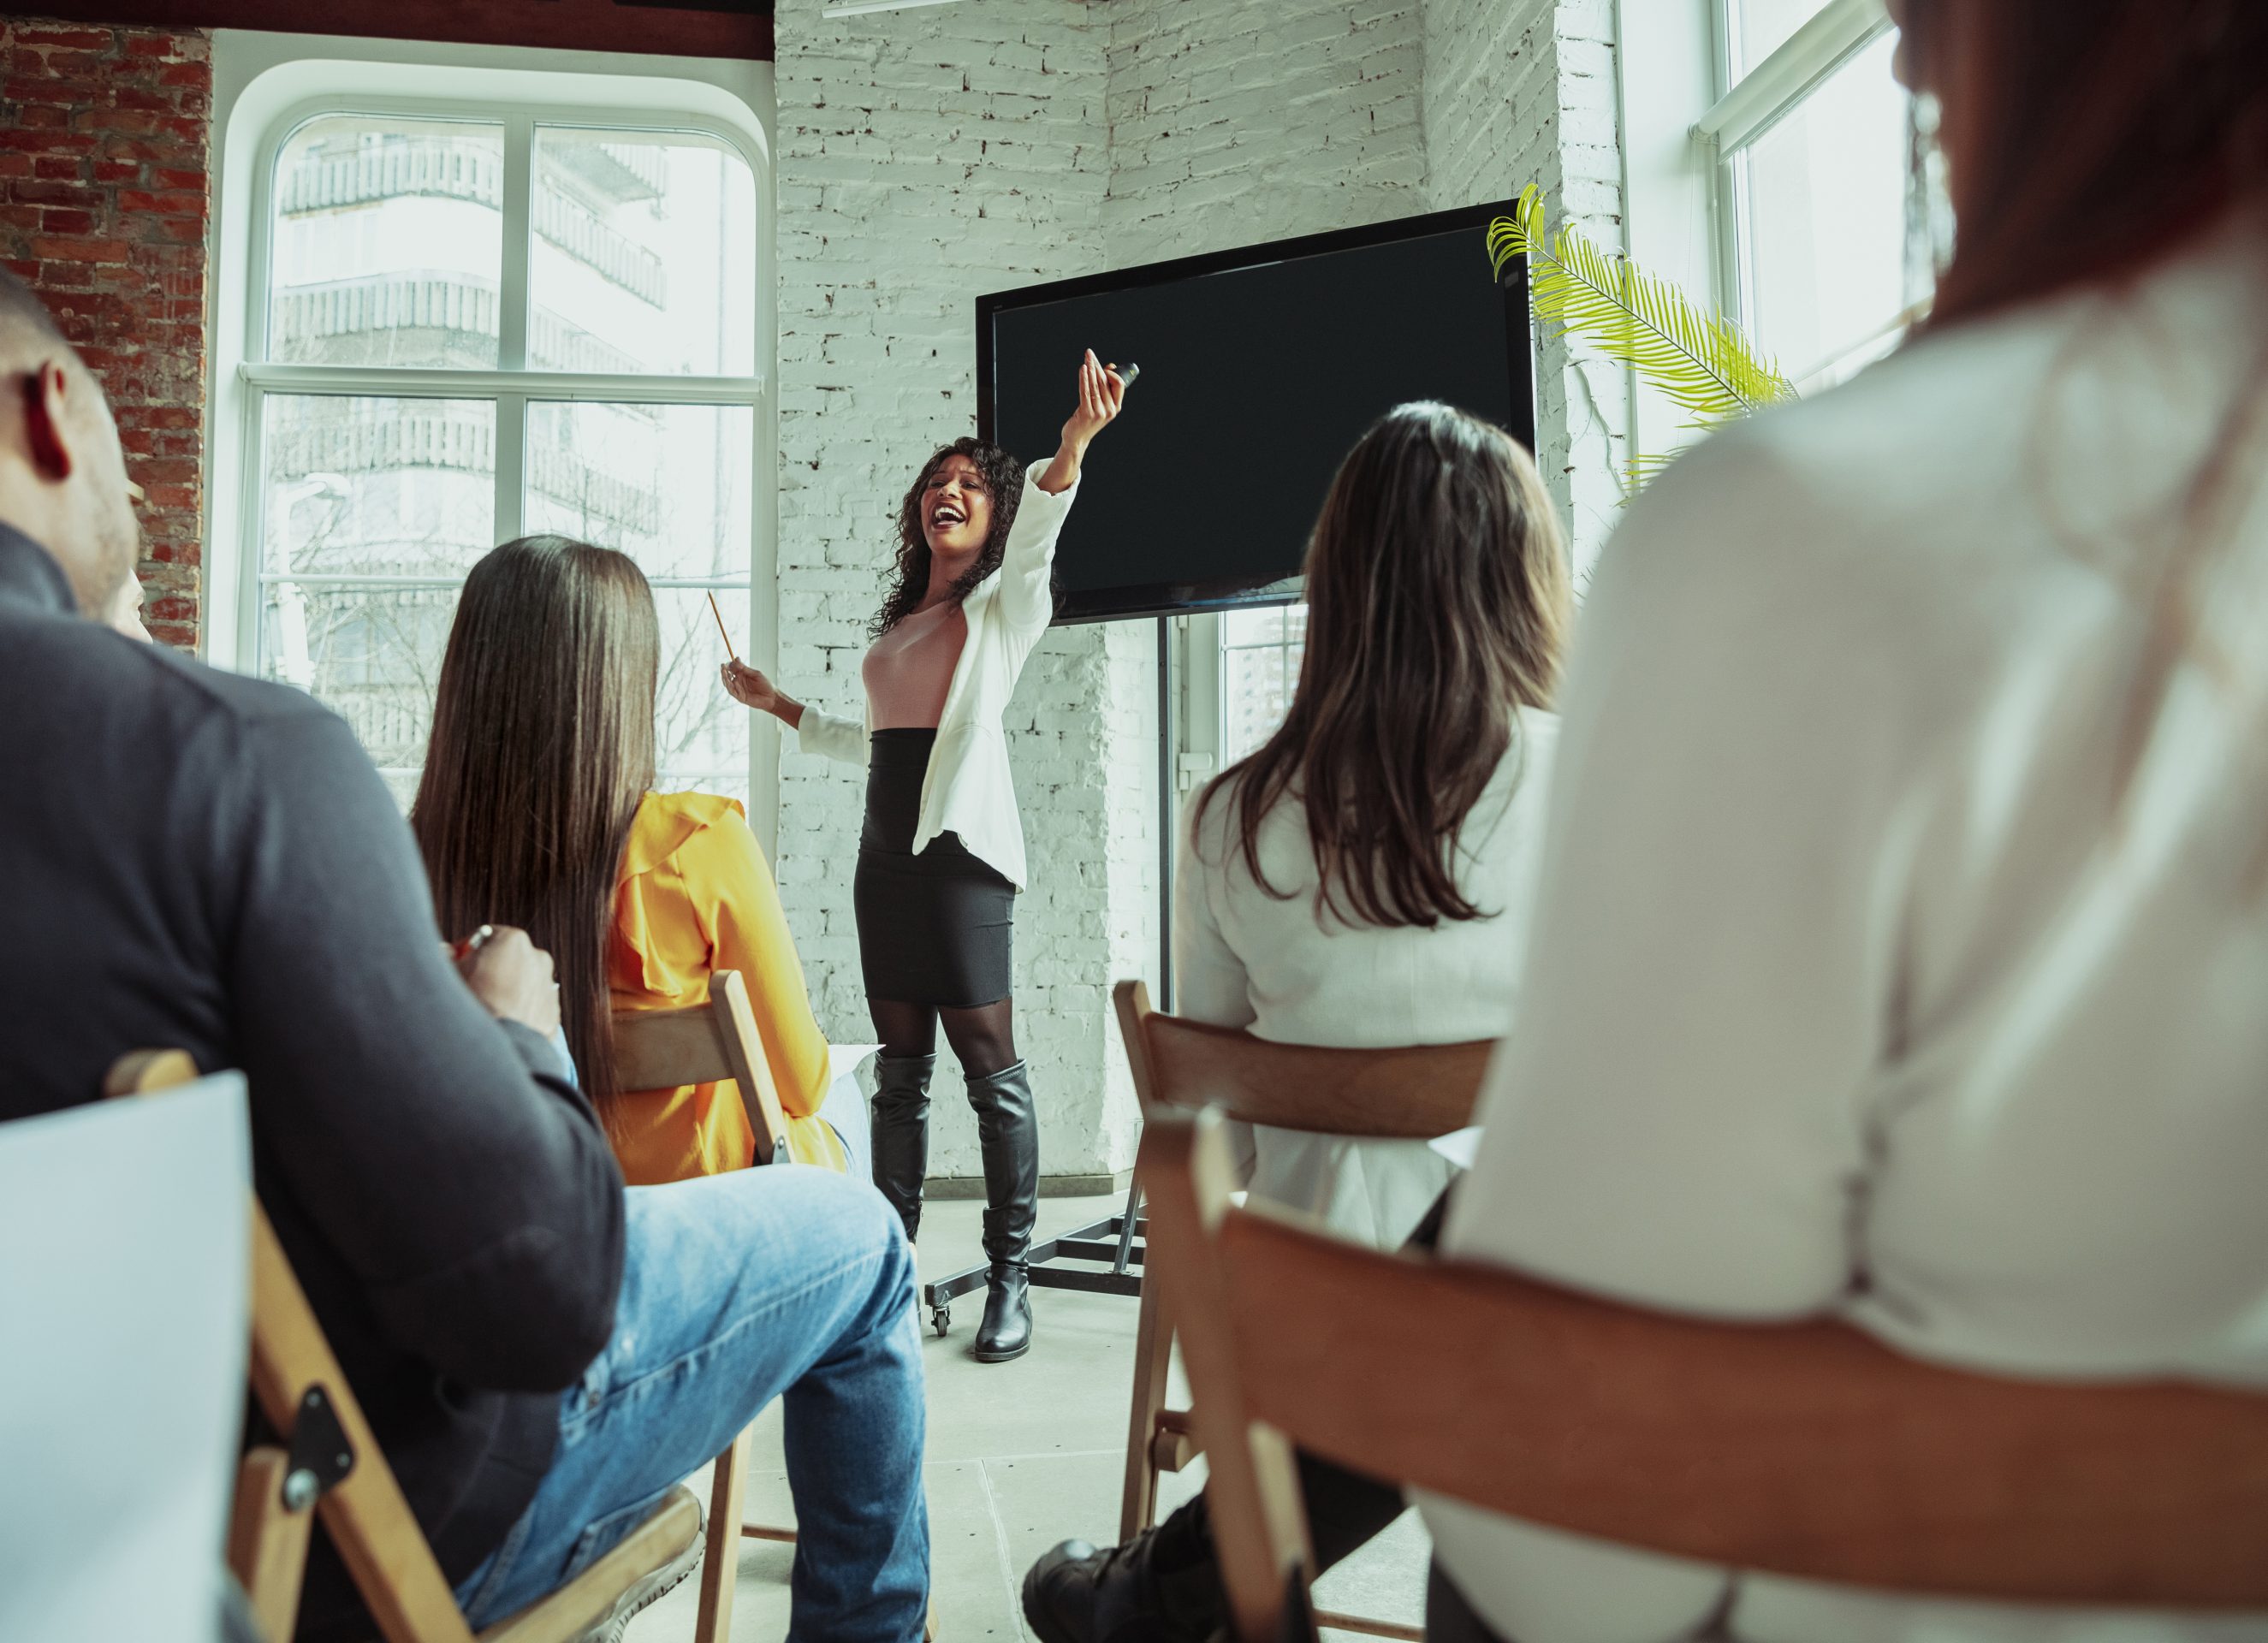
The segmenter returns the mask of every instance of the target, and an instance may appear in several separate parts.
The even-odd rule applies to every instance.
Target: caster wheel
[[[936,1335],[940,1337],[946,1336],[950,1327],[950,1306],[936,1306],[932,1308],[932,1321]]]

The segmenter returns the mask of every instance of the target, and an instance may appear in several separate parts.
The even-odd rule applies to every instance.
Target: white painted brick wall
[[[1513,197],[1531,181],[1543,188],[1554,222],[1572,217],[1605,250],[1624,247],[1613,0],[1425,0],[1423,107],[1432,206],[1436,210]],[[1586,567],[1618,518],[1619,474],[1629,421],[1627,379],[1621,368],[1586,356],[1547,332],[1537,346],[1538,465],[1572,531],[1578,567]]]
[[[1110,0],[1108,65],[1110,181],[1103,223],[1113,264],[1127,265],[1388,218],[1422,210],[1425,167],[1420,103],[1425,54],[1418,0]]]
[[[858,663],[891,553],[894,506],[935,444],[974,430],[973,298],[988,291],[1508,195],[1532,176],[1619,244],[1609,0],[985,0],[828,21],[817,0],[782,0],[777,14],[781,678],[787,689],[837,713],[858,711]],[[1006,719],[1032,867],[1017,919],[1017,1028],[1040,1102],[1047,1174],[1125,1168],[1137,1128],[1107,991],[1120,975],[1156,975],[1155,646],[1151,626],[1132,623],[1056,630],[1034,655]],[[844,1041],[869,1036],[849,890],[864,792],[860,774],[789,751],[782,763],[778,877],[824,1027]],[[1587,538],[1612,512],[1611,461],[1562,350],[1540,372],[1544,469]],[[979,1174],[974,1128],[946,1054],[938,1081],[932,1170],[939,1178]]]
[[[1078,0],[996,0],[828,21],[817,0],[783,0],[777,21],[779,321],[781,674],[784,687],[838,714],[861,711],[858,665],[893,551],[895,508],[921,462],[938,444],[975,431],[973,306],[976,295],[1093,269],[1106,182],[1105,39]],[[1090,978],[1107,965],[1106,902],[1081,859],[1105,834],[1107,796],[1100,775],[1104,637],[1094,629],[1052,633],[1034,656],[1008,713],[1009,743],[1029,843],[1031,883],[1018,909],[1019,1043],[1031,1065],[1050,1174],[1092,1170],[1101,1123],[1106,991]],[[783,895],[824,1028],[844,1041],[869,1038],[850,886],[863,806],[863,773],[789,751],[783,756],[778,862]],[[979,1175],[975,1128],[947,1052],[937,1082],[932,1168],[939,1177]]]

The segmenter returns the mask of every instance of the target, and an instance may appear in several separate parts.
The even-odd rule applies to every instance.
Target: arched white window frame
[[[212,261],[217,291],[207,442],[213,459],[205,565],[205,655],[218,665],[249,670],[255,662],[261,582],[256,569],[264,526],[261,480],[264,398],[276,393],[493,400],[497,404],[495,530],[499,542],[520,534],[525,495],[524,433],[531,401],[747,407],[753,411],[749,462],[752,528],[747,575],[743,578],[652,577],[655,586],[729,589],[728,612],[745,612],[743,655],[762,666],[776,659],[776,407],[770,367],[776,357],[774,193],[770,138],[747,87],[720,85],[718,73],[761,70],[760,89],[769,92],[769,65],[722,65],[576,54],[222,33],[216,43],[216,111],[221,136]],[[335,115],[478,121],[503,127],[505,160],[498,366],[492,370],[290,365],[267,361],[273,189],[282,148],[308,121]],[[597,374],[526,368],[532,149],[539,125],[692,134],[722,142],[748,165],[755,184],[755,278],[748,298],[756,370],[749,375]],[[750,822],[770,847],[776,822],[777,743],[766,721],[750,736]]]

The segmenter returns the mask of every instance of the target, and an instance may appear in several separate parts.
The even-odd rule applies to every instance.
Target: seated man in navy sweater
[[[784,1396],[800,1535],[794,1580],[795,1635],[913,1643],[926,1611],[927,1528],[920,1486],[923,1409],[911,1259],[895,1217],[872,1188],[825,1171],[777,1168],[625,1192],[600,1124],[549,1044],[557,1009],[549,960],[513,931],[488,942],[462,976],[447,961],[411,835],[343,721],[295,689],[225,674],[101,625],[133,571],[139,542],[120,441],[101,388],[33,295],[0,271],[0,847],[11,882],[0,915],[0,1120],[95,1099],[111,1060],[135,1048],[176,1047],[249,1078],[257,1190],[426,1533],[476,1628],[525,1606],[579,1572],[777,1396]],[[371,1632],[337,1558],[323,1547],[310,1569],[300,1637]],[[630,1610],[690,1567],[698,1541],[675,1568],[633,1594],[590,1637],[616,1639]]]

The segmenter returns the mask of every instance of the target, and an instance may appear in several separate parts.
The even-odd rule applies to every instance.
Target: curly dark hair
[[[902,502],[898,513],[899,544],[895,562],[895,578],[869,627],[870,637],[880,637],[916,609],[927,593],[932,557],[922,524],[923,497],[932,474],[951,455],[963,456],[976,465],[992,504],[992,517],[987,541],[974,564],[955,581],[952,593],[956,600],[964,600],[977,585],[999,568],[1022,493],[1024,465],[1008,451],[966,436],[939,448],[924,464]]]

